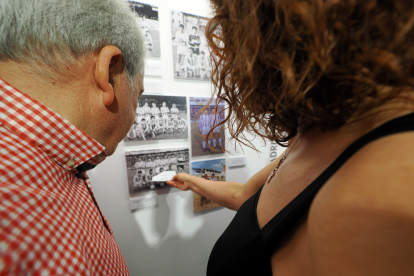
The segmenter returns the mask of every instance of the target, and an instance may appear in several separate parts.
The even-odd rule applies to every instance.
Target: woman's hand
[[[166,183],[170,185],[183,191],[191,190],[191,184],[192,184],[191,180],[192,176],[186,173],[180,173],[176,175],[175,175],[171,181],[167,181]]]

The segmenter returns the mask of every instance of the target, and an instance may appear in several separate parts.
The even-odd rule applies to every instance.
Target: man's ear
[[[95,80],[97,84],[100,88],[102,92],[102,101],[105,106],[110,106],[114,100],[115,96],[115,77],[123,72],[122,55],[121,50],[117,47],[112,45],[108,45],[103,48],[100,52],[96,63],[95,74]]]

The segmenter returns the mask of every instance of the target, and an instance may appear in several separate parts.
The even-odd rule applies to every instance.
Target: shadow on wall
[[[192,276],[205,275],[209,256],[216,241],[224,231],[236,213],[224,208],[218,208],[193,214],[193,199],[191,191],[183,192],[175,188],[156,190],[158,206],[148,209],[143,209],[132,212],[130,208],[127,180],[125,169],[126,165],[123,151],[120,150],[89,173],[93,187],[94,194],[103,213],[108,219],[114,231],[115,238],[127,263],[131,275],[153,276]],[[236,181],[246,181],[249,172],[245,169],[227,170],[227,178]]]
[[[128,221],[128,231],[123,230],[118,233],[116,239],[120,246],[129,268],[131,275],[177,275],[184,276],[205,275],[209,256],[215,242],[228,225],[235,213],[222,208],[201,212],[196,214],[192,212],[193,205],[192,192],[182,192],[172,188],[169,194],[158,194],[158,206],[150,210],[134,211]],[[143,216],[144,212],[148,214],[147,218]]]

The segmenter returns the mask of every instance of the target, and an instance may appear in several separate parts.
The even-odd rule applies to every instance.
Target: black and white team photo
[[[173,49],[174,78],[179,79],[187,79],[205,81],[209,81],[211,76],[211,63],[207,41],[204,34],[206,25],[208,21],[207,18],[172,10],[171,13],[171,25]]]
[[[187,121],[187,100],[185,96],[170,96],[148,95],[142,95],[139,98],[135,121],[124,141],[139,141],[159,139],[172,139],[187,138],[189,125]]]
[[[190,173],[189,158],[189,148],[181,148],[179,149],[163,149],[139,151],[129,151],[125,153],[126,157],[126,161],[128,182],[130,196],[132,197],[142,192],[170,187],[170,186],[162,182],[153,182],[151,178],[165,171],[174,171],[177,173],[183,172]]]
[[[147,48],[149,56],[160,57],[160,35],[158,10],[158,6],[151,5],[143,3],[137,1],[133,1],[129,0],[128,3],[130,7],[138,16],[138,20],[141,26],[144,37],[145,44]]]

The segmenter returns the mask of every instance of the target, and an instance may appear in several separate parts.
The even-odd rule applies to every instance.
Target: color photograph
[[[128,184],[130,196],[133,197],[147,191],[163,189],[172,187],[162,182],[153,182],[151,178],[165,171],[175,171],[176,173],[183,172],[190,173],[189,162],[189,148],[181,148],[179,149],[162,149],[138,151],[128,151],[125,153],[127,170]]]
[[[187,121],[187,98],[184,96],[142,95],[139,98],[135,121],[126,137],[124,139],[125,142],[132,141],[156,140],[165,139],[183,139],[188,138],[188,129],[189,125]]]
[[[214,181],[226,181],[226,158],[221,158],[223,159],[219,159],[191,162],[192,169],[192,175],[209,180]],[[214,208],[221,207],[218,204],[206,198],[195,193],[193,193],[193,207],[194,213]]]
[[[171,20],[172,42],[173,52],[174,78],[179,79],[186,79],[204,81],[210,81],[211,77],[211,64],[209,51],[207,41],[204,34],[208,18],[172,10],[171,13]]]
[[[138,16],[138,20],[141,26],[144,37],[145,44],[147,48],[149,56],[158,57],[161,55],[160,50],[160,38],[158,10],[157,6],[147,4],[136,1],[127,1],[130,7]]]
[[[207,97],[190,97],[190,119],[192,156],[199,156],[217,154],[221,154],[225,152],[225,138],[224,127],[221,125],[216,127],[209,136],[206,142],[207,135],[213,127],[225,119],[225,103],[219,103],[216,111],[216,99],[212,99]],[[207,104],[209,106],[202,111],[202,110]]]

